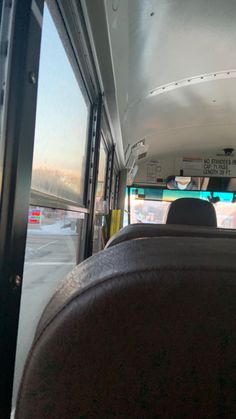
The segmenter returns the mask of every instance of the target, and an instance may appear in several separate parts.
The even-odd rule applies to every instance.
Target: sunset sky
[[[88,109],[59,36],[46,4],[45,4],[43,22],[39,77],[36,122],[35,137],[34,160],[34,167],[45,166],[57,169],[77,171],[80,176],[86,144]]]

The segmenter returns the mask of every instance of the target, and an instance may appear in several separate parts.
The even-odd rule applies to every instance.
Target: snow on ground
[[[36,226],[34,225],[28,225],[28,235],[38,235],[36,234],[43,235],[43,234],[50,235],[77,235],[75,227],[74,230],[70,225],[65,227],[64,228],[64,223],[60,221],[57,222],[52,224]]]

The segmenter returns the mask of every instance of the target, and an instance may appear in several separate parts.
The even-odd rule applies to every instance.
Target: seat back
[[[230,229],[210,227],[192,226],[187,225],[167,224],[157,224],[144,223],[140,224],[131,224],[123,228],[113,236],[110,239],[106,245],[106,249],[120,243],[130,240],[135,239],[153,237],[173,237],[177,236],[182,237],[196,237],[221,238],[227,238],[236,239],[236,230]]]
[[[217,222],[214,206],[209,202],[201,199],[191,198],[181,198],[176,200],[171,203],[167,217],[166,224],[174,224],[191,225],[200,226],[217,227]]]
[[[184,238],[153,238],[127,241],[97,254],[80,265],[69,275],[64,285],[54,296],[43,314],[26,364],[16,407],[15,419],[102,418],[198,418],[236,417],[236,400],[235,395],[236,367],[236,241],[226,239],[212,239]]]

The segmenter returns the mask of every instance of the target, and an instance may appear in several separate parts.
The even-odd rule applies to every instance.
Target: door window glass
[[[14,391],[13,401],[15,399],[27,354],[32,343],[36,327],[45,306],[57,288],[65,278],[68,273],[75,267],[83,256],[85,233],[85,226],[86,216],[82,213],[38,207],[30,207],[28,217],[28,225],[24,269],[18,336],[17,348],[15,368]]]

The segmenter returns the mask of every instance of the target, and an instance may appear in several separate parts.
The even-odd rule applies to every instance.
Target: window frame
[[[87,127],[85,152],[86,154],[86,161],[84,175],[87,175],[87,168],[89,160],[89,151],[90,149],[89,144],[91,140],[91,132],[90,128],[92,111],[92,105],[90,96],[84,83],[83,78],[79,64],[76,58],[76,54],[73,47],[73,43],[71,39],[60,9],[58,2],[49,2],[44,0],[44,7],[46,3],[53,21],[59,37],[78,84],[78,86],[82,94],[88,109]],[[89,213],[89,207],[87,204],[87,186],[85,180],[83,187],[82,196],[82,203],[78,203],[59,197],[36,190],[31,189],[30,198],[30,205],[35,206],[49,207],[57,209]]]
[[[119,186],[120,178],[118,163],[118,162],[115,150],[114,151],[114,158],[113,171],[112,178],[115,177],[115,181],[114,192],[113,200],[111,202],[111,209],[117,209],[118,205]]]
[[[5,48],[5,54],[0,54],[0,87],[1,85],[0,94],[0,197],[1,195],[3,178],[2,177],[3,168],[4,164],[3,158],[5,150],[6,124],[6,111],[8,99],[9,91],[10,64],[12,51],[13,35],[12,26],[13,28],[14,11],[14,7],[8,2],[4,0],[0,0],[0,40],[1,48]]]
[[[11,39],[11,46],[8,51],[9,65],[8,91],[5,100],[4,131],[2,135],[4,159],[0,208],[0,233],[1,237],[0,246],[0,293],[2,297],[0,308],[0,366],[1,370],[0,379],[0,401],[2,417],[10,417],[17,335],[23,271],[28,213],[28,202],[30,187],[32,164],[37,91],[37,79],[39,64],[39,56],[41,37],[41,29],[40,22],[43,6],[43,0],[25,1],[16,0],[7,3],[13,18],[9,39]],[[39,13],[36,17],[35,9]]]
[[[100,148],[99,153],[99,164],[100,162],[101,145],[103,144],[103,146],[106,156],[105,166],[104,170],[105,174],[104,183],[103,200],[105,201],[107,198],[107,192],[106,188],[107,182],[108,171],[109,155],[109,149],[107,145],[107,143],[104,137],[103,132],[101,132]],[[99,166],[98,164],[98,168],[99,170]],[[99,175],[99,172],[98,173]]]
[[[101,126],[101,130],[102,136],[105,146],[107,150],[106,174],[105,183],[104,195],[104,199],[108,204],[109,209],[110,207],[111,190],[112,174],[113,170],[114,154],[115,149],[114,142],[112,136],[110,126],[107,117],[106,112],[104,106],[103,108]]]
[[[116,176],[115,194],[114,205],[114,209],[118,209],[118,200],[119,196],[120,180],[120,172],[118,172],[118,174]]]
[[[101,92],[100,84],[98,76],[93,52],[90,44],[90,40],[84,16],[84,11],[81,4],[81,1],[74,1],[66,2],[63,0],[56,0],[57,6],[60,11],[64,24],[67,29],[68,35],[71,40],[72,45],[78,66],[80,69],[83,86],[86,90],[91,102],[98,104],[99,96]],[[51,2],[51,6],[53,7],[53,2]]]

